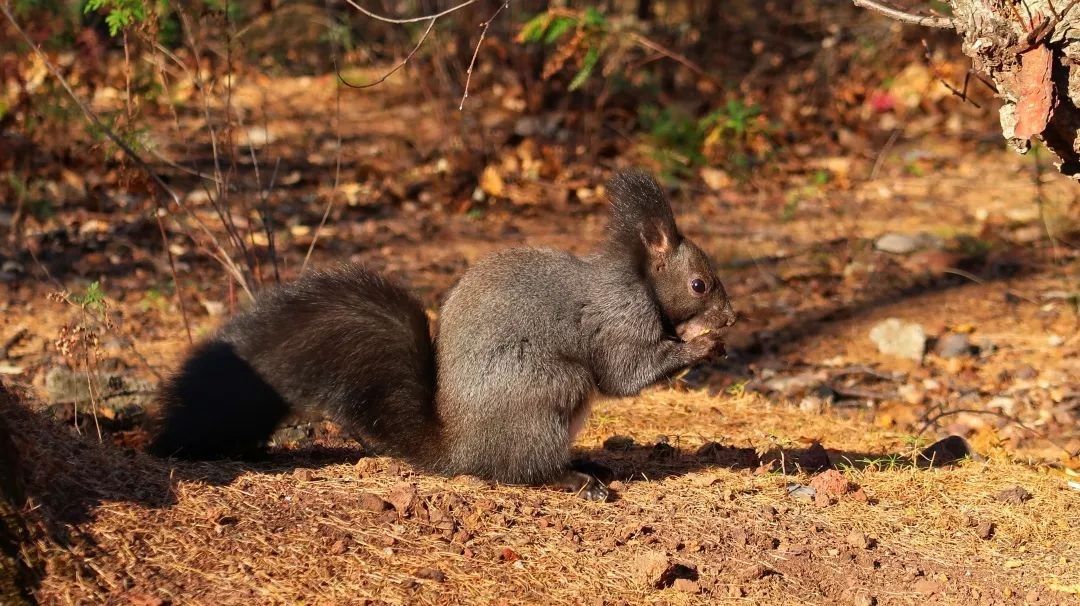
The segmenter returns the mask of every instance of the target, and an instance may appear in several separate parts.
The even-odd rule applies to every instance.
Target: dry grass
[[[1,407],[30,466],[25,471],[38,532],[33,557],[43,564],[38,596],[45,603],[241,604],[258,603],[652,603],[830,603],[874,595],[878,604],[995,602],[1040,599],[1039,603],[1065,603],[1080,586],[1080,538],[1073,527],[1080,514],[1080,500],[1055,473],[1014,463],[994,452],[985,463],[968,463],[953,469],[920,470],[906,465],[904,437],[854,422],[775,408],[755,396],[709,396],[661,388],[633,401],[602,402],[582,445],[589,455],[613,466],[625,481],[617,502],[600,505],[546,490],[488,485],[470,478],[445,479],[418,475],[389,459],[361,459],[348,448],[282,455],[259,465],[221,464],[167,465],[139,454],[84,442],[39,419],[9,397]],[[787,497],[786,484],[809,481],[805,474],[757,473],[753,449],[791,464],[812,436],[829,436],[825,444],[837,462],[842,451],[856,463],[844,473],[870,496],[869,504],[847,495],[828,508]],[[648,553],[697,569],[699,593],[652,587],[637,560]],[[647,446],[619,453],[603,451],[598,445],[617,430],[651,444],[658,430],[670,432],[675,456],[659,457]],[[1027,502],[1009,505],[994,499],[999,490],[1020,484],[1034,496]],[[398,503],[406,511],[369,512],[370,493]],[[711,459],[695,453],[709,439],[730,447]],[[864,549],[848,539],[853,531],[862,531],[874,544]],[[980,539],[976,527],[985,521],[995,524],[992,539]],[[676,435],[685,427],[696,427],[701,435]]]

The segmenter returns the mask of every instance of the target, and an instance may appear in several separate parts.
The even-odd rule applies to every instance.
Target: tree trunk
[[[963,52],[972,59],[974,69],[992,81],[1003,104],[999,112],[1003,135],[1017,152],[1027,153],[1031,139],[1040,139],[1056,157],[1055,165],[1064,175],[1080,180],[1080,2],[1069,0],[1027,0],[1020,4],[1012,0],[948,0],[953,12],[951,18],[925,17],[907,13],[878,0],[852,0],[855,4],[909,23],[938,27],[951,27],[963,37]]]

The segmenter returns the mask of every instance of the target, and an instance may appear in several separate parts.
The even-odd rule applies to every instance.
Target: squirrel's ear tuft
[[[620,171],[607,182],[606,189],[612,208],[612,213],[609,229],[613,238],[626,245],[641,244],[651,256],[662,256],[671,252],[681,240],[671,208],[660,186],[650,174],[640,169]]]

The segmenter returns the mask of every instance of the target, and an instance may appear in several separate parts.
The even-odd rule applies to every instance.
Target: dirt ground
[[[1076,297],[1080,259],[1063,219],[1076,209],[1076,185],[991,142],[929,137],[903,139],[859,158],[824,158],[828,182],[801,171],[711,189],[687,184],[672,197],[682,229],[715,257],[737,308],[746,315],[732,333],[728,359],[626,400],[600,402],[578,444],[582,454],[614,468],[616,501],[596,505],[559,492],[423,476],[392,460],[368,457],[328,427],[294,428],[268,463],[171,464],[142,455],[144,407],[154,383],[180,360],[187,345],[185,323],[164,263],[155,221],[136,212],[121,226],[88,205],[63,215],[64,225],[46,233],[23,277],[3,282],[4,385],[27,386],[27,394],[4,401],[28,469],[26,483],[37,525],[30,549],[41,563],[37,599],[55,604],[486,603],[1067,604],[1080,600],[1079,478],[1080,346]],[[598,187],[611,167],[646,162],[632,145],[610,159],[512,136],[514,114],[498,106],[498,91],[476,95],[474,111],[458,116],[444,99],[408,103],[399,86],[347,97],[336,118],[333,79],[328,77],[258,81],[235,92],[265,172],[281,157],[273,193],[283,277],[298,274],[326,199],[338,198],[311,262],[361,261],[408,280],[432,307],[470,262],[490,251],[513,245],[552,246],[585,253],[601,236],[605,208]],[[191,239],[177,238],[172,247],[194,338],[211,331],[243,298]],[[868,334],[888,317],[919,324],[931,339],[930,352],[919,362],[881,353]],[[97,327],[84,362],[62,348],[86,321],[86,307],[48,297],[60,288],[80,297],[95,279],[104,293],[110,327]],[[198,115],[157,121],[151,134],[165,154],[209,161],[208,150],[188,145],[200,127]],[[964,437],[978,456],[950,466],[922,464],[922,448],[950,434]],[[503,176],[504,202],[494,202],[456,182],[491,167]],[[485,159],[454,152],[454,140],[481,134],[507,143]],[[883,234],[923,235],[921,250],[893,254],[874,247]],[[194,182],[173,174],[196,216],[213,219]],[[952,334],[967,340],[962,354],[942,356],[934,348]],[[93,406],[81,388],[64,383],[95,381]],[[259,117],[268,87],[274,91],[273,111]],[[340,175],[335,179],[337,132],[343,141]],[[25,410],[52,411],[61,427]]]

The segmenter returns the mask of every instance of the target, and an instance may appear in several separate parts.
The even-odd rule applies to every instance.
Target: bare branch
[[[320,221],[314,232],[310,243],[301,265],[300,273],[303,274],[308,264],[316,244],[334,206],[340,183],[340,179],[342,159],[342,135],[340,126],[341,118],[341,89],[339,85],[335,90],[334,132],[336,133],[335,168],[333,187]],[[333,60],[336,72],[338,68],[336,50]]]
[[[852,0],[854,5],[858,7],[874,11],[884,15],[892,19],[906,23],[935,28],[954,28],[953,20],[949,17],[915,15],[879,2],[876,0]]]
[[[336,74],[340,82],[351,88],[358,89],[363,89],[377,86],[386,80],[392,75],[401,69],[413,57],[423,44],[435,25],[437,17],[431,18],[427,28],[411,52],[400,62],[376,81],[367,84],[359,85],[353,84],[349,82],[344,78],[336,61],[335,62],[335,68]]]
[[[468,92],[475,63],[480,49],[490,25],[503,9],[509,5],[510,0],[505,0],[491,16],[489,19],[481,24],[481,33],[469,65],[463,95],[459,105],[459,111],[463,109],[465,101],[468,97]]]
[[[635,41],[642,46],[672,60],[673,60],[687,68],[699,76],[717,85],[721,85],[722,83],[694,62],[683,55],[676,52],[640,34],[634,33],[632,36]]]
[[[363,7],[354,0],[346,0],[346,2],[368,17],[383,22],[395,24],[404,24],[420,22],[427,20],[435,20],[477,2],[479,0],[467,0],[459,4],[438,13],[416,17],[408,18],[395,18],[385,17],[374,13]]]

